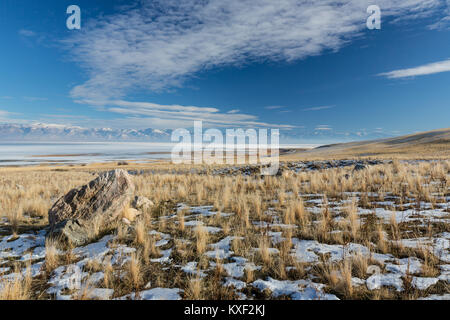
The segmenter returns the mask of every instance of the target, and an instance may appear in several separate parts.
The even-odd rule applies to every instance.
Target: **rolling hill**
[[[427,159],[434,158],[446,158],[450,159],[450,128],[446,128],[403,136],[391,138],[375,140],[345,143],[322,146],[311,150],[295,152],[285,156],[291,159],[322,159],[365,158],[406,158],[404,159],[421,158]]]

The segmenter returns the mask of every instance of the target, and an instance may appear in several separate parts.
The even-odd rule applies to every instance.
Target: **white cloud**
[[[270,110],[274,110],[283,109],[286,107],[282,106],[266,106],[265,109]]]
[[[0,118],[4,117],[10,114],[10,113],[6,111],[0,110]]]
[[[32,37],[36,36],[36,33],[33,31],[25,29],[22,29],[18,31],[19,35],[26,37]]]
[[[12,118],[15,116],[20,115],[19,113],[9,112],[4,110],[0,110],[0,121],[3,122],[8,122],[15,121],[17,120]]]
[[[48,99],[49,98],[39,97],[29,97],[27,96],[22,98],[25,98],[23,99],[30,102],[41,101],[47,101]]]
[[[155,123],[155,119],[159,119],[158,127],[165,123],[166,128],[179,128],[181,123],[183,127],[191,127],[194,121],[199,120],[204,122],[205,126],[226,127],[265,127],[291,129],[295,127],[291,125],[268,123],[259,121],[257,116],[241,113],[237,110],[232,110],[233,112],[222,113],[219,109],[210,107],[187,106],[175,105],[164,105],[146,102],[133,102],[121,100],[109,100],[105,101],[89,100],[83,100],[78,102],[92,105],[96,107],[100,110],[114,113],[133,118],[142,118],[149,123]]]
[[[450,27],[450,0],[446,0],[446,4],[442,7],[444,7],[443,12],[443,17],[438,21],[428,26],[429,29],[432,30],[442,30],[449,29]]]
[[[437,22],[430,25],[427,27],[431,30],[443,30],[447,29],[450,25],[450,12],[449,15],[443,18]]]
[[[321,106],[317,107],[314,107],[303,109],[303,111],[316,111],[328,109],[334,108],[336,106]]]
[[[31,46],[35,43],[42,45],[47,46],[49,45],[47,40],[45,39],[47,38],[46,34],[26,29],[22,29],[18,31],[18,33],[26,45]]]
[[[328,50],[338,50],[354,38],[362,35],[362,31],[366,28],[367,8],[374,1],[368,0],[226,0],[199,1],[195,0],[178,1],[172,0],[141,0],[139,5],[120,13],[85,22],[82,30],[65,41],[75,58],[87,72],[88,80],[71,91],[72,96],[78,99],[120,99],[132,91],[141,89],[158,90],[181,86],[185,80],[204,70],[227,65],[243,65],[257,61],[280,61],[289,62],[319,54]],[[378,0],[377,4],[383,9],[383,17],[422,16],[436,9],[444,0]]]
[[[255,62],[273,61],[287,63],[329,51],[336,51],[357,37],[361,37],[366,27],[367,7],[374,3],[370,0],[226,0],[211,0],[207,1],[193,0],[141,0],[125,8],[119,13],[84,21],[81,31],[72,33],[63,42],[75,61],[86,71],[87,80],[71,89],[71,96],[78,102],[91,105],[100,110],[118,114],[130,121],[140,121],[160,127],[164,124],[167,128],[192,126],[192,120],[202,120],[209,126],[259,126],[292,129],[291,125],[266,123],[259,120],[257,116],[242,113],[237,109],[222,113],[218,108],[174,105],[160,105],[155,103],[125,101],[134,92],[167,90],[182,86],[185,81],[206,70],[224,66],[241,66]],[[392,16],[396,17],[422,15],[433,11],[444,0],[378,0],[377,4],[383,9],[383,17]],[[265,109],[289,112],[284,106],[270,106]]]
[[[328,125],[319,125],[313,130],[320,131],[328,131],[333,130],[332,127],[331,127]]]
[[[289,113],[293,111],[287,109],[287,107],[283,106],[267,106],[265,107],[264,108],[264,109],[269,110],[277,110],[278,113]]]
[[[428,64],[412,68],[406,69],[401,69],[379,74],[379,76],[382,76],[393,79],[400,78],[405,78],[433,74],[445,72],[450,72],[450,59],[442,61]]]

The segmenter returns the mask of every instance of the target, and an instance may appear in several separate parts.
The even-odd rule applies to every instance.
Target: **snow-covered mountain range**
[[[36,124],[0,124],[0,141],[4,142],[9,141],[132,141],[136,140],[141,141],[170,141],[171,134],[171,130],[150,129],[152,128],[138,130],[136,129],[122,129],[100,128],[86,128],[75,126],[71,126],[52,124],[34,123]]]
[[[42,142],[57,141],[94,141],[135,141],[158,142],[170,142],[172,131],[171,129],[154,129],[150,128],[142,129],[123,129],[101,128],[85,128],[77,126],[39,123],[27,124],[0,123],[0,142],[22,141],[27,142],[44,141]],[[325,130],[299,128],[298,130],[292,130],[280,131],[280,143],[330,143],[355,141],[393,137],[380,131],[339,132],[330,128]]]

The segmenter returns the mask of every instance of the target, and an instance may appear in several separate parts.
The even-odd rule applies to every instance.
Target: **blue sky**
[[[291,132],[325,133],[329,136],[345,137],[345,134],[368,136],[373,134],[392,135],[449,127],[450,111],[450,0],[397,0],[389,1],[339,0],[304,1],[298,0],[262,1],[194,1],[126,1],[2,0],[0,7],[0,37],[2,44],[0,55],[0,122],[26,123],[37,122],[78,125],[85,127],[144,128],[168,128],[191,127],[194,120],[202,119],[207,127],[269,127]],[[382,30],[368,30],[366,26],[367,8],[371,4],[379,4],[382,14]],[[66,8],[73,3],[81,8],[81,30],[67,30],[66,25]]]

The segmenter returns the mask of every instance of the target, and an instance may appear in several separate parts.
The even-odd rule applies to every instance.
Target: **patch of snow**
[[[314,284],[314,283],[303,280],[292,281],[288,280],[281,281],[268,277],[267,280],[263,280],[259,279],[253,282],[252,285],[257,288],[261,291],[267,289],[271,291],[273,297],[278,297],[284,295],[290,296],[294,300],[338,300],[337,296],[330,294],[326,294],[321,291],[322,285]]]
[[[169,249],[161,251],[162,257],[154,259],[151,259],[151,262],[167,263],[171,262],[171,261],[170,257],[172,252],[172,248]]]
[[[226,238],[222,239],[218,242],[213,244],[210,244],[210,247],[214,249],[214,250],[206,252],[205,255],[206,255],[211,258],[215,259],[216,258],[222,259],[226,259],[231,256],[235,252],[231,251],[231,242],[235,239],[244,239],[241,237],[237,237],[227,236]]]
[[[276,248],[267,248],[268,253],[272,255],[274,254],[278,254],[279,252],[280,251]],[[252,248],[252,250],[258,252],[262,250],[259,248]]]
[[[289,229],[293,229],[298,227],[295,225],[291,225],[279,223],[268,223],[264,221],[254,221],[251,223],[257,227],[264,228],[274,228]]]
[[[403,274],[403,275],[407,274],[407,272],[410,274],[415,274],[420,273],[422,269],[422,265],[421,260],[415,257],[412,257],[408,258],[398,259],[394,260],[399,264],[394,264],[390,263],[386,264],[386,270],[390,272]]]
[[[189,262],[184,266],[181,269],[186,273],[192,275],[201,277],[205,277],[207,275],[202,271],[197,269],[197,262],[193,261],[194,262]]]
[[[366,281],[367,288],[370,290],[374,290],[379,289],[384,286],[391,286],[395,287],[397,291],[401,291],[403,290],[403,286],[402,275],[400,274],[396,274],[391,273],[387,274],[375,274],[369,277]]]
[[[73,254],[80,256],[84,258],[84,262],[91,260],[101,263],[104,257],[109,253],[110,249],[108,246],[108,242],[113,239],[113,235],[107,235],[97,242],[92,243],[85,246],[73,249]]]
[[[229,276],[236,278],[241,278],[244,276],[244,272],[245,268],[249,268],[250,269],[255,270],[257,267],[251,264],[245,265],[247,264],[242,264],[238,262],[235,262],[231,263],[223,264],[223,267]]]
[[[204,227],[208,233],[217,233],[221,231],[222,229],[217,227],[205,226],[203,222],[202,221],[194,220],[192,221],[185,222],[185,226],[193,227],[196,226],[204,226]]]
[[[10,267],[3,267],[5,268],[0,268],[0,274],[2,274],[8,272],[10,269]]]
[[[231,277],[226,277],[224,284],[225,287],[233,287],[237,289],[237,290],[241,290],[245,288],[246,287],[246,283],[244,282]]]
[[[112,289],[100,288],[95,288],[93,289],[89,289],[88,292],[88,297],[89,299],[98,300],[110,300],[114,293],[114,290]]]
[[[366,280],[358,278],[359,277],[352,277],[351,280],[352,285],[355,286],[360,286],[366,284]]]
[[[180,294],[183,290],[176,288],[153,288],[153,289],[142,291],[137,295],[133,293],[117,299],[119,300],[147,300],[181,300]]]
[[[130,261],[131,257],[131,253],[135,252],[137,250],[135,248],[131,248],[127,246],[121,244],[109,252],[112,254],[111,261],[110,259],[112,265],[118,265],[122,266],[129,261]]]
[[[47,291],[48,294],[53,294],[60,295],[62,291],[66,289],[71,290],[81,290],[81,283],[82,279],[89,275],[87,272],[82,272],[81,268],[75,264],[65,266],[61,266],[55,269],[52,274],[53,274],[52,278],[48,282],[51,286]]]
[[[403,211],[393,211],[382,208],[369,209],[358,208],[358,214],[371,214],[375,211],[376,216],[382,219],[387,223],[391,222],[391,218],[394,214],[395,219],[397,223],[408,222],[419,220],[423,220],[425,218],[431,221],[439,222],[447,216],[448,216],[448,212],[446,212],[442,209],[422,210],[418,211],[414,209],[410,209]]]
[[[449,232],[445,232],[441,234],[436,238],[434,238],[434,254],[438,257],[443,261],[447,263],[450,263],[450,234]]]
[[[439,280],[438,278],[417,277],[416,277],[413,277],[411,284],[416,288],[420,290],[424,290],[428,289],[431,286],[436,284]]]
[[[277,244],[283,242],[285,238],[282,237],[282,232],[273,232],[271,231],[268,233],[272,240],[272,243],[276,245]]]
[[[334,262],[342,260],[347,257],[355,254],[360,253],[365,255],[369,255],[369,249],[363,245],[351,243],[345,246],[341,245],[333,245],[323,244],[316,241],[310,240],[299,240],[295,238],[292,239],[294,246],[293,254],[299,262],[304,262],[308,263],[313,262],[317,262],[319,259],[319,254],[330,254],[330,260]]]
[[[439,276],[438,277],[439,280],[442,281],[450,283],[450,274],[448,273],[446,274],[442,274]]]
[[[395,257],[390,254],[389,254],[371,253],[371,258],[383,264],[387,263],[385,262],[387,261],[391,261],[395,260]]]
[[[148,232],[149,235],[158,236],[162,239],[167,239],[167,240],[171,239],[171,235],[156,231],[157,230],[150,230],[152,231]]]
[[[427,297],[423,298],[419,298],[419,300],[450,300],[450,294],[439,295],[435,294],[436,295],[431,295]]]
[[[170,241],[166,239],[162,239],[160,240],[155,243],[155,247],[159,247],[167,245],[169,242]]]
[[[23,256],[25,252],[33,248],[38,247],[45,247],[45,232],[44,230],[34,234],[20,234],[16,240],[12,235],[4,237],[0,243],[0,259],[19,258]]]
[[[22,256],[20,260],[23,261],[35,260],[44,259],[46,254],[46,250],[45,247],[36,247],[33,251],[32,253],[28,253],[23,256]],[[63,251],[57,250],[57,254],[61,254],[62,252]]]
[[[91,285],[94,285],[98,283],[104,279],[104,272],[96,272],[89,276],[87,283]]]

